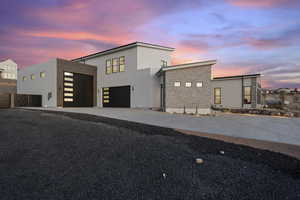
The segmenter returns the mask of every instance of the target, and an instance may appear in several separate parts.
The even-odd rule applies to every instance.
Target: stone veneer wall
[[[165,72],[165,103],[166,111],[169,112],[183,113],[184,112],[189,113],[193,113],[206,114],[210,113],[211,101],[211,66],[200,66],[196,67],[181,69],[170,70]],[[203,83],[202,87],[196,87],[196,82],[201,82]],[[187,82],[192,82],[192,87],[186,87],[185,84]],[[181,82],[180,87],[175,87],[174,84],[176,82]]]

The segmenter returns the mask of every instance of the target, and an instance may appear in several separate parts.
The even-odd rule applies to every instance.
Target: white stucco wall
[[[138,46],[109,54],[85,60],[86,64],[97,66],[98,79],[97,82],[97,106],[102,107],[102,87],[111,87],[131,85],[131,108],[154,108],[160,106],[160,83],[158,79],[155,74],[160,68],[161,60],[165,60],[170,64],[171,57],[170,52],[157,49],[142,47]],[[106,74],[106,60],[109,59],[121,57],[121,56],[125,56],[125,72],[120,72],[116,73]]]
[[[18,74],[17,93],[20,94],[25,94],[42,95],[42,106],[55,107],[57,106],[57,59],[52,59],[44,63],[38,64],[32,66],[26,67],[19,69]],[[45,77],[43,78],[40,77],[40,72],[45,72]],[[52,93],[52,97],[49,101],[48,99],[48,93],[50,92]],[[31,74],[35,74],[35,80],[31,80]],[[24,76],[28,79],[23,81]]]
[[[1,74],[0,74],[2,79],[12,79],[16,80],[17,78],[17,69],[18,65],[13,61],[11,59],[7,59],[9,60],[6,60],[2,62],[0,62],[0,66]]]
[[[242,80],[240,79],[226,79],[224,80],[212,80],[212,93],[211,91],[212,96],[211,100],[212,105],[219,107],[230,108],[241,108],[242,106]],[[214,88],[221,88],[221,104],[214,104]]]
[[[150,96],[151,100],[151,107],[155,108],[159,108],[160,106],[160,95],[161,91],[160,80],[155,74],[160,70],[161,66],[161,60],[167,61],[167,65],[171,65],[171,57],[172,51],[170,51],[159,49],[150,48],[148,47],[138,46],[137,49],[138,49],[137,54],[137,66],[138,70],[143,69],[150,69],[150,75],[147,80],[149,84],[148,86],[148,90],[147,90]]]

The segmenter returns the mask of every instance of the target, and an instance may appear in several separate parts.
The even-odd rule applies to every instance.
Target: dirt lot
[[[26,111],[25,110],[0,110],[0,189],[1,199],[166,199],[279,199],[300,199],[300,160],[280,154],[210,139],[189,135],[184,135],[174,130],[113,119],[82,114],[62,113],[50,113],[38,111]],[[202,158],[205,162],[201,164],[195,163],[195,158]]]

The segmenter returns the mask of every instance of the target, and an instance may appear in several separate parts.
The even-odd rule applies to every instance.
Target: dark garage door
[[[120,86],[122,87],[117,87],[103,88],[103,96],[102,94],[103,100],[103,107],[122,107],[129,108],[130,106],[130,86]]]
[[[0,94],[0,108],[9,108],[10,106],[10,94]]]
[[[64,103],[64,107],[92,107],[93,105],[93,77],[88,75],[81,74],[68,72],[64,72],[64,100],[63,98]]]

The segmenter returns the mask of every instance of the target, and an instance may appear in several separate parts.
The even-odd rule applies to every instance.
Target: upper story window
[[[112,72],[112,64],[111,59],[107,59],[109,60],[106,60],[106,74],[111,74]]]
[[[22,78],[23,81],[26,81],[27,79],[26,75],[25,77],[24,75]]]
[[[117,58],[113,58],[113,61],[112,65],[113,63],[112,72],[114,73],[119,72],[119,59]]]
[[[221,104],[221,88],[214,88],[214,104]]]
[[[120,72],[124,72],[125,70],[125,56],[120,56],[122,57],[110,59],[106,60],[106,74],[108,74]]]
[[[125,57],[123,56],[119,58],[119,65],[120,63],[119,70],[120,72],[124,72],[125,70]]]
[[[167,62],[168,61],[162,60],[161,61],[161,67],[166,67],[168,65]]]
[[[35,80],[35,75],[33,74],[31,74],[30,78],[31,76],[31,80]]]
[[[244,89],[244,96],[243,94],[244,97],[243,98],[244,104],[251,104],[251,95],[252,97],[251,92],[251,87],[249,86],[245,86]]]

